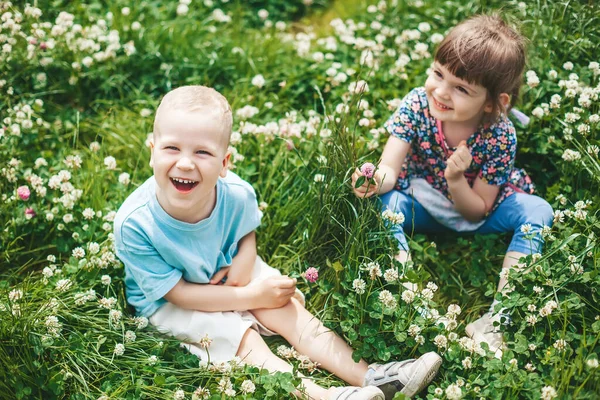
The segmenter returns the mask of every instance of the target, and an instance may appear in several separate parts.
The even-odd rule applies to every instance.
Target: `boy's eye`
[[[177,151],[180,150],[177,147],[173,146],[166,146],[165,149]]]
[[[197,153],[195,154],[207,155],[211,155],[208,151],[204,150],[199,150],[195,152]]]

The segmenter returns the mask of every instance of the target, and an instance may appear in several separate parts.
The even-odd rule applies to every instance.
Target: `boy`
[[[165,94],[156,114],[150,160],[155,174],[130,195],[118,211],[115,221],[116,252],[125,265],[127,300],[161,332],[175,336],[194,354],[206,361],[228,361],[237,355],[249,363],[274,371],[292,372],[291,366],[273,354],[260,335],[280,334],[299,351],[353,386],[325,389],[306,379],[302,381],[309,398],[361,400],[392,398],[398,390],[411,397],[428,384],[435,375],[442,360],[436,353],[428,353],[417,360],[369,366],[363,361],[353,362],[351,348],[302,306],[302,297],[296,296],[296,281],[267,265],[257,256],[255,230],[259,226],[262,214],[258,208],[255,193],[250,185],[228,170],[229,155],[228,148],[232,124],[231,109],[225,98],[212,89],[200,86],[184,86]]]

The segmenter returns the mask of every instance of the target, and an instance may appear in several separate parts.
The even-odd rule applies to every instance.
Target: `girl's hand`
[[[287,304],[294,295],[296,288],[296,279],[285,276],[277,276],[268,278],[256,285],[256,293],[258,305],[258,308],[279,308]]]
[[[230,267],[223,267],[212,276],[209,282],[210,284],[214,285],[223,284],[222,281],[226,276],[228,276],[230,269]]]
[[[466,141],[462,140],[459,144],[456,150],[450,157],[447,161],[447,166],[445,170],[444,175],[447,181],[454,181],[465,175],[464,172],[468,169],[472,161],[472,157],[470,152],[466,144]]]
[[[352,175],[352,188],[354,193],[357,197],[362,198],[371,197],[372,195],[377,193],[380,186],[380,180],[379,175],[377,170],[373,176],[375,183],[369,182],[369,179],[365,179],[365,181],[362,185],[357,188],[355,187],[358,179],[362,176],[365,176],[361,172],[357,167],[355,171]]]

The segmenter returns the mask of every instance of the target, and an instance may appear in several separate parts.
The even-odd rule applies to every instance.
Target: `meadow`
[[[301,382],[296,374],[270,374],[237,360],[224,364],[206,364],[179,347],[177,341],[160,335],[125,303],[123,266],[114,253],[112,228],[115,213],[127,195],[150,176],[148,141],[160,96],[185,83],[213,86],[230,100],[235,118],[231,143],[233,171],[253,184],[265,216],[257,233],[259,254],[269,264],[297,278],[310,309],[351,344],[355,356],[372,362],[413,357],[435,350],[445,359],[439,376],[419,397],[430,399],[600,399],[600,249],[600,158],[600,10],[595,1],[407,0],[370,1],[278,0],[81,1],[0,1],[0,398],[139,399],[288,399]],[[413,260],[407,269],[391,261],[395,243],[376,199],[360,200],[351,193],[350,174],[364,162],[377,162],[388,135],[382,125],[408,91],[423,84],[437,44],[450,27],[474,13],[497,11],[517,25],[528,39],[528,60],[518,109],[531,118],[527,125],[515,120],[519,139],[517,164],[531,175],[538,191],[554,208],[554,224],[544,232],[545,249],[523,260],[524,268],[509,275],[510,293],[500,299],[511,312],[512,324],[504,328],[507,349],[500,360],[465,336],[464,327],[489,308],[510,235],[467,236],[409,234]],[[268,341],[275,351],[322,385],[342,384],[278,338]],[[309,281],[303,274],[310,267],[318,269],[318,279]],[[451,323],[444,325],[425,315],[446,316]],[[418,291],[407,290],[405,282],[417,284]]]

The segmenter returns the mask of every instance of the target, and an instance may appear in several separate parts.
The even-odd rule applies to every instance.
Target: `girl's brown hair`
[[[498,15],[478,15],[465,20],[450,31],[441,43],[435,54],[435,60],[449,70],[453,75],[470,83],[481,85],[488,90],[489,99],[493,102],[492,121],[501,112],[507,112],[515,103],[518,97],[526,59],[525,50],[525,39],[516,30],[511,27]],[[499,97],[501,93],[506,93],[510,95],[510,103],[506,110]]]

